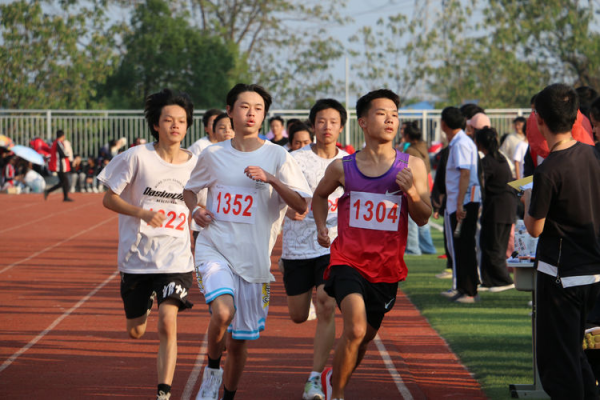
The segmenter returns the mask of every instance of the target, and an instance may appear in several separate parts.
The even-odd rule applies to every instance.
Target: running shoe
[[[479,295],[473,296],[469,296],[465,294],[464,294],[452,300],[455,301],[453,302],[464,304],[473,304],[480,301],[480,297]]]
[[[332,369],[333,368],[329,367],[324,369],[321,375],[321,385],[324,395],[324,396],[323,400],[332,400],[332,386],[331,382],[332,376]]]
[[[312,300],[311,301],[309,310],[309,314],[307,320],[309,321],[317,319],[316,309],[314,304]]]
[[[157,400],[169,400],[171,396],[171,394],[170,392],[166,393],[165,392],[161,390],[162,391],[159,391],[157,396]]]
[[[302,398],[304,400],[324,400],[325,396],[322,389],[321,382],[321,376],[315,376],[315,377],[308,379],[305,385],[304,392]]]
[[[198,393],[196,400],[218,400],[218,396],[220,387],[222,382],[223,369],[214,369],[206,367],[204,370],[202,384]]]

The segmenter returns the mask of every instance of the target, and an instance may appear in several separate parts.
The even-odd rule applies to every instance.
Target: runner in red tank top
[[[358,100],[356,108],[359,124],[365,135],[366,147],[354,156],[331,162],[314,194],[312,205],[320,244],[325,247],[331,246],[326,226],[328,196],[339,186],[344,187],[345,193],[339,201],[338,216],[338,235],[331,247],[331,264],[325,274],[325,289],[329,295],[335,298],[342,313],[344,323],[343,332],[336,348],[333,367],[323,370],[322,383],[327,400],[342,399],[351,375],[362,359],[369,343],[376,335],[385,314],[393,307],[399,282],[406,277],[406,268],[403,258],[406,241],[408,213],[419,226],[426,224],[432,212],[425,165],[421,159],[410,156],[408,160],[397,153],[392,144],[399,125],[398,111],[399,97],[389,90],[381,89],[367,94]]]

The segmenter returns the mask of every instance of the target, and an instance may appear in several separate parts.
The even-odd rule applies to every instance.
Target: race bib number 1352
[[[257,190],[241,187],[223,186],[217,185],[213,191],[213,196],[212,211],[218,220],[253,224],[255,219],[255,214],[257,194]]]
[[[382,194],[359,192],[350,192],[350,216],[349,225],[352,227],[375,230],[386,231],[396,231],[398,230],[401,207],[401,202],[402,196],[395,195],[393,196]]]

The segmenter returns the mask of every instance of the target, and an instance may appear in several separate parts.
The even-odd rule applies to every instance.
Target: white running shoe
[[[323,392],[320,380],[322,379],[319,375],[308,380],[305,385],[304,392],[302,398],[304,400],[324,400],[325,396]]]
[[[314,304],[312,300],[311,300],[310,304],[309,313],[307,320],[309,321],[317,319],[316,309]]]
[[[206,367],[205,368],[203,375],[202,385],[201,386],[197,396],[196,395],[196,400],[218,400],[218,396],[220,387],[222,382],[223,370],[222,368],[217,369],[213,369]]]

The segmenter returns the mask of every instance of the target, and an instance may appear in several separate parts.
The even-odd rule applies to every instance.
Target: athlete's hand
[[[300,214],[290,207],[289,206],[286,212],[286,215],[289,219],[297,221],[304,220],[309,211],[309,210],[308,206],[306,210],[304,213]]]
[[[269,174],[261,168],[257,166],[249,166],[245,168],[244,172],[246,176],[253,180],[262,182],[269,183],[269,181],[272,176],[273,175]]]
[[[144,209],[141,218],[152,227],[155,228],[161,227],[166,219],[166,217],[163,213],[147,210]]]
[[[433,214],[433,218],[437,220],[438,218],[439,220],[439,211],[435,211]]]
[[[411,170],[410,167],[406,167],[399,172],[398,173],[396,177],[396,182],[400,188],[404,193],[408,193],[408,192],[413,186],[413,175]]]
[[[214,214],[209,211],[205,208],[200,208],[196,210],[196,211],[192,216],[192,217],[197,224],[203,228],[207,227],[214,219]]]
[[[328,234],[328,228],[324,228],[318,229],[318,237],[317,235],[318,242],[322,247],[329,248],[330,246],[330,238]]]

